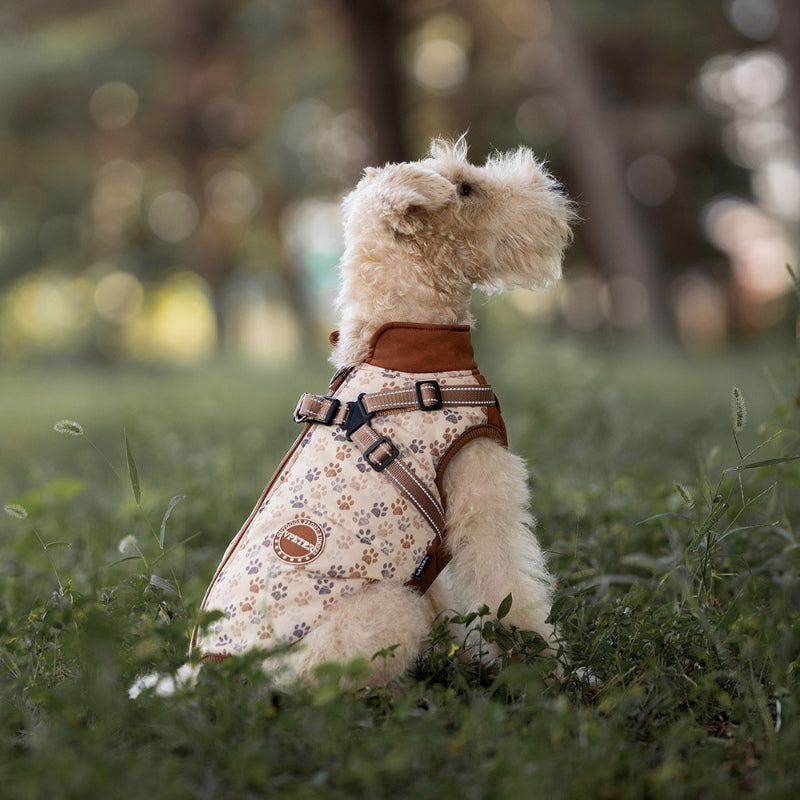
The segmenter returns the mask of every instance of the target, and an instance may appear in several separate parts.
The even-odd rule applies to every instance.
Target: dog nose
[[[555,181],[551,184],[551,189],[561,194],[566,194],[566,188],[561,182]]]

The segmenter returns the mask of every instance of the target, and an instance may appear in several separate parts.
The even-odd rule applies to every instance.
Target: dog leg
[[[442,596],[447,593],[456,610],[461,613],[472,611],[485,602],[494,614],[507,594],[512,593],[512,606],[507,621],[519,628],[538,632],[547,642],[553,642],[553,629],[545,620],[550,612],[552,583],[538,542],[532,531],[534,521],[528,509],[527,471],[523,460],[490,440],[478,440],[468,444],[455,456],[445,472],[443,487],[446,500],[447,545],[453,557],[436,596],[439,603],[446,602]]]
[[[321,622],[306,636],[289,650],[278,666],[268,660],[263,667],[269,672],[276,666],[276,684],[286,684],[295,679],[306,680],[313,679],[313,668],[319,664],[332,661],[344,662],[361,655],[370,661],[379,651],[398,645],[393,651],[384,657],[380,656],[371,661],[372,671],[366,684],[376,686],[402,679],[420,649],[421,642],[430,630],[433,616],[430,601],[413,589],[392,581],[376,581],[352,595],[343,598],[327,611]]]

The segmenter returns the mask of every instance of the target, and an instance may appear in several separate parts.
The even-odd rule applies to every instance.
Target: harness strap
[[[400,491],[406,496],[423,515],[435,533],[439,543],[443,540],[445,529],[444,511],[434,489],[430,490],[411,470],[407,465],[397,458],[398,450],[388,437],[380,436],[369,424],[362,424],[351,435],[351,439],[358,447],[368,464],[376,471],[385,473]]]
[[[364,411],[369,415],[379,413],[415,409],[426,411],[438,410],[445,406],[494,406],[497,402],[492,387],[484,385],[460,386],[440,386],[436,380],[417,381],[414,388],[402,389],[388,389],[384,391],[361,395],[359,399]],[[336,398],[329,395],[320,395],[304,393],[300,398],[294,414],[295,421],[331,425],[347,426],[353,407],[350,403],[343,404]]]
[[[409,582],[424,592],[449,559],[443,547],[445,532],[445,515],[436,488],[429,488],[399,456],[398,447],[386,436],[382,436],[371,427],[370,421],[375,414],[415,409],[433,412],[446,406],[497,406],[497,400],[491,387],[487,385],[442,386],[435,380],[417,381],[413,389],[390,389],[373,393],[362,393],[357,400],[344,403],[334,396],[303,393],[293,414],[296,422],[339,426],[345,428],[348,439],[355,443],[365,460],[374,471],[385,473],[401,493],[419,510],[435,533],[435,537]]]

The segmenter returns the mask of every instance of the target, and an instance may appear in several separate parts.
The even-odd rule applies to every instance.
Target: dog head
[[[364,265],[366,259],[390,279],[391,264],[402,265],[402,281],[419,280],[431,286],[453,289],[458,285],[474,286],[490,292],[513,287],[544,288],[560,277],[563,251],[569,241],[573,209],[562,188],[527,147],[491,155],[483,166],[471,165],[467,159],[467,146],[463,138],[455,142],[434,140],[428,157],[420,161],[367,169],[357,187],[343,201],[346,251],[342,269],[346,272],[348,260]]]

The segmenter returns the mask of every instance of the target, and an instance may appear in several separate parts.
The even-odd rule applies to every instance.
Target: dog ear
[[[419,165],[403,163],[390,166],[381,171],[380,179],[384,182],[380,192],[381,204],[381,212],[390,226],[397,232],[403,234],[412,234],[419,230],[427,214],[446,205],[455,199],[455,187],[453,183],[436,172]]]

